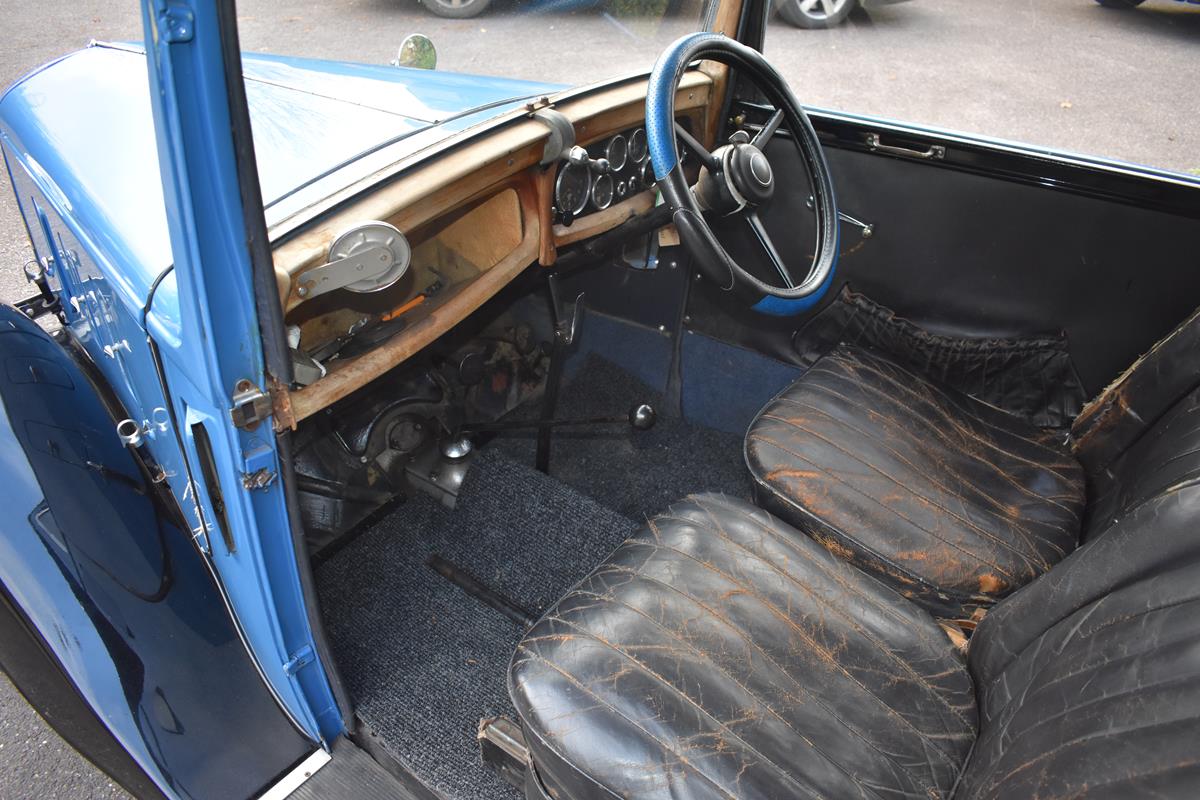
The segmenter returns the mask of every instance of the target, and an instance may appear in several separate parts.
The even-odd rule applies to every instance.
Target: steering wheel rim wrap
[[[811,308],[824,297],[832,283],[838,258],[839,228],[836,200],[829,167],[811,122],[782,77],[759,52],[725,36],[712,33],[694,33],[681,38],[665,49],[651,72],[646,103],[646,127],[649,153],[660,190],[673,211],[673,222],[701,272],[723,290],[736,292],[757,312],[788,317]],[[716,60],[744,73],[783,115],[785,124],[796,142],[812,186],[818,236],[813,261],[805,278],[793,287],[779,287],[765,282],[735,263],[704,219],[702,210],[684,175],[675,135],[675,96],[680,79],[688,65],[699,59]]]

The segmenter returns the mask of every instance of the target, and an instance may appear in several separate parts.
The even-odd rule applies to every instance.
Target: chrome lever
[[[851,224],[860,228],[862,238],[867,239],[872,237],[874,232],[874,224],[864,222],[840,210],[838,212],[839,221]],[[807,209],[813,210],[815,202],[813,197],[809,196],[806,202]]]

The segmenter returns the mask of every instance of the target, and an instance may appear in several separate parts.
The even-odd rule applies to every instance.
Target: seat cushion
[[[830,550],[886,581],[939,616],[965,617],[1042,574],[1076,547],[1084,502],[1084,472],[1059,437],[958,392],[938,385],[883,353],[841,344],[766,406],[747,432],[746,455],[760,503],[816,538]]]
[[[540,778],[558,800],[593,798],[931,798],[948,796],[975,736],[977,716],[972,682],[958,653],[933,617],[889,588],[847,564],[771,515],[744,502],[703,494],[685,500],[651,521],[545,614],[520,643],[510,667],[509,688]]]

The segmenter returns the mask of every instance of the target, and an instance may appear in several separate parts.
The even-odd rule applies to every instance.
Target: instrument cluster
[[[555,185],[554,200],[555,220],[568,226],[575,218],[605,209],[653,186],[655,181],[644,128],[639,127],[612,136],[583,148],[574,148],[570,157],[560,166]]]

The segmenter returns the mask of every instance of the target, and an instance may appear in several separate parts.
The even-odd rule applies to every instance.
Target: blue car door
[[[108,396],[86,356],[63,339],[57,341],[10,305],[0,307],[0,447],[5,469],[0,495],[6,513],[0,523],[0,573],[8,609],[18,608],[42,642],[118,743],[166,797],[225,798],[252,796],[280,772],[307,755],[315,746],[283,715],[254,668],[182,514],[155,467],[116,436],[115,398]],[[9,665],[30,642],[11,636],[3,638],[1,659],[10,675],[21,670]],[[100,762],[94,743],[64,732],[71,741]]]

